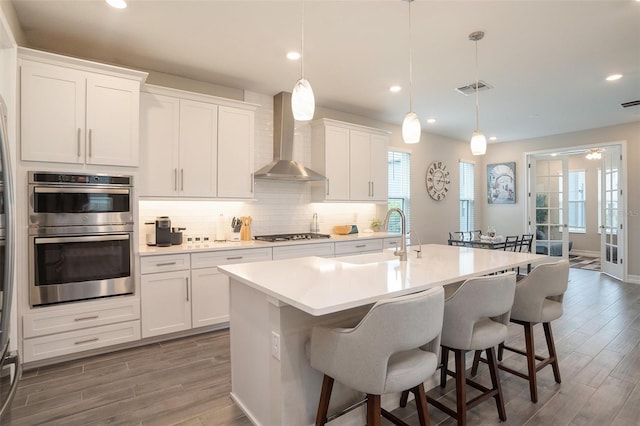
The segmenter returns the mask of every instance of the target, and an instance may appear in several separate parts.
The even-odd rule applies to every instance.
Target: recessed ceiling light
[[[555,153],[551,153],[550,155],[553,157],[557,156],[559,154]]]
[[[621,74],[613,74],[606,77],[607,82],[608,81],[615,81],[620,79],[624,76]]]
[[[491,136],[488,138],[492,141],[496,141],[497,139],[497,137],[495,136]]]
[[[106,0],[106,1],[111,7],[119,9],[123,9],[127,7],[127,4],[125,0]]]
[[[434,118],[429,118],[428,120],[427,118],[427,123],[432,124],[436,122],[436,119]]]
[[[394,86],[390,86],[389,89],[390,92],[395,93],[400,92],[402,90],[401,86],[397,85],[392,85]]]
[[[298,60],[301,58],[301,54],[299,52],[291,51],[292,52],[288,52],[286,56],[289,60]]]

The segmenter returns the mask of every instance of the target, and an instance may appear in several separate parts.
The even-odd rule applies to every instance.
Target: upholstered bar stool
[[[456,418],[458,425],[467,425],[467,410],[492,397],[495,399],[500,420],[506,421],[506,414],[498,370],[494,347],[503,342],[507,336],[507,327],[515,290],[516,276],[513,271],[504,274],[470,279],[464,282],[451,296],[446,299],[441,344],[442,348],[441,387],[445,387],[447,374],[456,378],[456,410],[446,406],[439,401],[429,397],[428,403]],[[491,373],[492,389],[487,388],[467,378],[465,370],[465,352],[485,349]],[[468,401],[466,395],[466,384],[482,391],[482,394]],[[449,371],[448,366],[449,351],[453,351],[455,356],[455,371]]]
[[[531,401],[535,403],[538,401],[537,388],[537,372],[548,365],[552,366],[555,382],[561,383],[560,371],[551,328],[551,321],[561,317],[563,312],[562,300],[568,285],[569,263],[566,259],[552,263],[538,265],[525,277],[517,283],[511,317],[511,322],[524,326],[525,340],[525,351],[501,344],[498,351],[498,359],[501,361],[504,349],[527,356],[527,374],[517,371],[502,364],[498,365],[500,369],[529,381]],[[538,323],[542,323],[544,330],[549,356],[545,358],[535,353],[533,326]],[[472,375],[475,375],[480,360],[480,353],[476,352],[472,369]],[[538,365],[535,361],[541,361]]]
[[[355,328],[338,328],[316,327],[312,329],[310,345],[310,366],[324,374],[316,421],[316,425],[326,424],[330,398],[334,379],[348,387],[366,394],[367,414],[367,425],[381,425],[381,415],[398,425],[406,424],[380,407],[380,395],[411,389],[415,393],[420,425],[429,425],[429,415],[423,382],[436,372],[438,361],[437,356],[442,326],[444,303],[444,293],[442,286],[426,291],[377,302]]]

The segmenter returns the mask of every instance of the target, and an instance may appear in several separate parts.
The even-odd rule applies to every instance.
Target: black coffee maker
[[[161,247],[167,247],[171,246],[171,222],[169,216],[158,216],[155,221],[156,241],[156,246]]]

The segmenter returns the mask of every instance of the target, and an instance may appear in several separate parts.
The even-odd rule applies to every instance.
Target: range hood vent
[[[454,89],[458,92],[466,96],[473,94],[475,94],[476,87],[476,83],[474,81],[473,83],[463,86]],[[481,80],[478,80],[478,92],[488,90],[494,87]]]
[[[291,108],[291,93],[285,92],[281,92],[274,96],[274,111],[273,109],[274,123],[273,129],[274,137],[274,160],[254,173],[254,178],[259,179],[303,182],[327,180],[324,176],[306,167],[293,159],[294,126],[295,122]]]
[[[638,106],[640,105],[640,100],[634,100],[636,101],[631,101],[622,103],[621,105],[623,108],[627,108],[631,107]]]

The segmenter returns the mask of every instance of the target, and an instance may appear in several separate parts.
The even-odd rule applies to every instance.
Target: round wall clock
[[[437,201],[444,199],[448,192],[450,183],[449,173],[442,161],[434,161],[428,166],[425,179],[426,187],[431,198]]]

